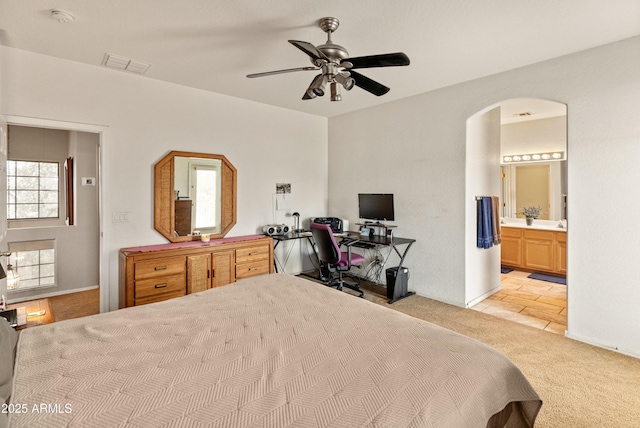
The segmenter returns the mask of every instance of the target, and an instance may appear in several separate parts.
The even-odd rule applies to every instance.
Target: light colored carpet
[[[640,427],[640,360],[617,353],[585,344],[562,336],[495,317],[474,310],[460,308],[419,296],[412,296],[389,305],[384,295],[385,288],[363,285],[366,299],[376,303],[455,331],[489,344],[503,353],[520,368],[544,402],[535,427],[616,427]]]

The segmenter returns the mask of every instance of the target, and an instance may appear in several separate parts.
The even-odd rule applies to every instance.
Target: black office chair
[[[317,253],[320,263],[324,265],[331,273],[338,272],[338,278],[330,279],[327,286],[337,286],[337,290],[341,290],[345,287],[351,289],[360,293],[359,297],[363,297],[365,293],[359,288],[359,282],[345,281],[343,277],[343,273],[350,270],[352,265],[359,265],[363,264],[365,260],[363,256],[359,254],[351,252],[351,246],[358,241],[352,240],[342,243],[348,251],[341,251],[340,246],[336,241],[332,231],[330,225],[323,224],[311,223],[311,230],[317,249]]]

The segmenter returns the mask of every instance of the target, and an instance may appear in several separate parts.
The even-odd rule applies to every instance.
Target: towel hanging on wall
[[[497,245],[501,243],[500,228],[498,222],[498,207],[499,201],[498,197],[485,196],[481,197],[476,197],[477,215],[477,247],[485,249],[491,248],[493,245]]]

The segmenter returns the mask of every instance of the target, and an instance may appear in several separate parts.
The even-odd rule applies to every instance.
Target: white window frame
[[[58,259],[55,239],[49,239],[45,240],[12,242],[8,242],[8,249],[11,254],[8,259],[9,262],[19,275],[19,282],[27,278],[23,278],[23,273],[21,273],[21,265],[19,255],[20,252],[36,251],[41,250],[47,250],[52,249],[54,254],[53,267],[54,271],[53,278],[53,283],[27,287],[25,288],[20,287],[16,289],[7,290],[8,294],[12,294],[17,293],[35,290],[39,290],[53,288],[57,287],[58,281]]]
[[[7,162],[21,162],[19,161],[30,162],[55,163],[58,165],[58,217],[44,218],[9,219],[7,221],[8,229],[17,229],[28,228],[45,227],[66,226],[66,216],[64,215],[66,198],[65,173],[64,165],[57,160],[45,159],[32,160],[30,159],[7,159]],[[9,190],[7,188],[7,200]]]

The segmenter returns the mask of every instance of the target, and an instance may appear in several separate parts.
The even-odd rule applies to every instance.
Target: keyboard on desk
[[[360,241],[353,243],[353,246],[366,249],[371,249],[375,247],[375,245],[371,243]]]

